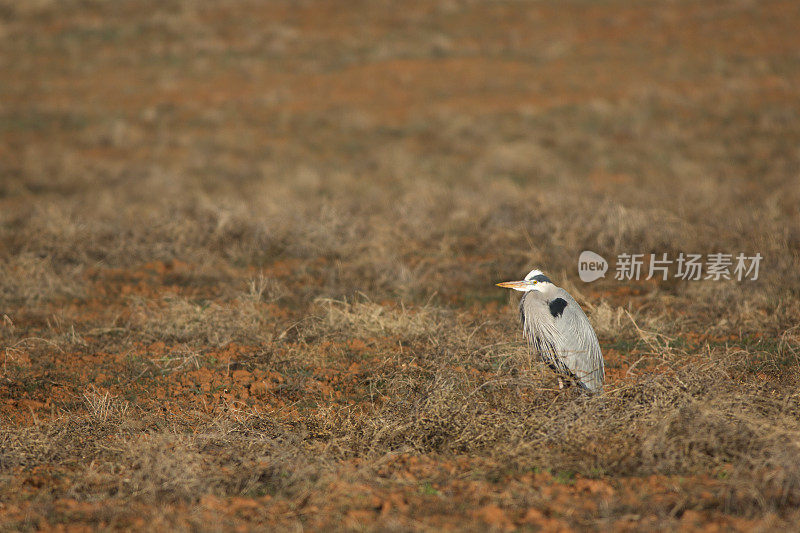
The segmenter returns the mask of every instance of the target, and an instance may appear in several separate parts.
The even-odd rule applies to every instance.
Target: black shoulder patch
[[[567,305],[567,301],[561,298],[557,298],[548,302],[550,311],[553,317],[558,317],[562,315],[564,310]]]

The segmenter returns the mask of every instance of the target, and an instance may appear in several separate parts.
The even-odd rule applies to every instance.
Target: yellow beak
[[[518,289],[516,290],[523,289],[529,286],[529,282],[525,281],[509,281],[507,282],[497,283],[496,286],[505,288]]]

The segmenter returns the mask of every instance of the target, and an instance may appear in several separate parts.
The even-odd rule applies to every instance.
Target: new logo
[[[579,255],[578,270],[580,279],[584,282],[592,282],[604,276],[608,269],[608,262],[601,256],[591,251],[586,250]]]

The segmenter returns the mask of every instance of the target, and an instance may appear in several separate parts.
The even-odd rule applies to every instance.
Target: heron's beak
[[[509,288],[520,291],[525,291],[529,288],[530,284],[528,281],[512,281],[497,283],[496,286],[505,288]]]

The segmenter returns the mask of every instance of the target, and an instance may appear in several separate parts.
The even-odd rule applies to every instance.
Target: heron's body
[[[522,282],[509,282],[499,285],[523,291],[524,294],[520,302],[520,314],[524,334],[535,353],[552,369],[559,375],[572,380],[582,388],[590,392],[598,392],[602,390],[605,376],[603,356],[595,333],[581,307],[567,291],[556,286],[538,270],[533,270]]]

